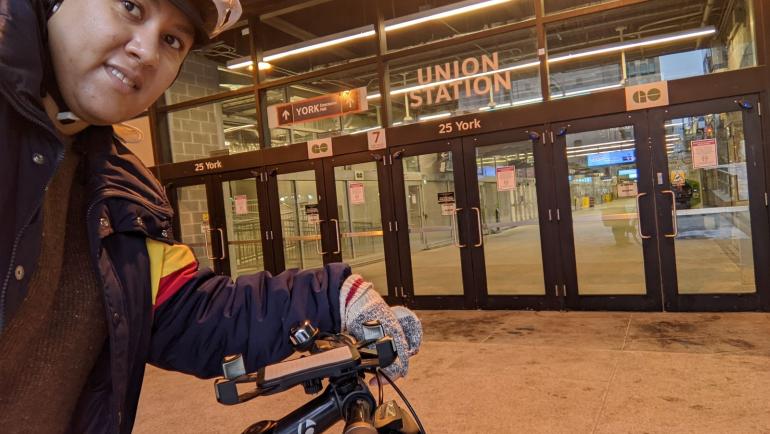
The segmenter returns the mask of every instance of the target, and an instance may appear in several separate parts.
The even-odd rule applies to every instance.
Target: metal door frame
[[[650,200],[653,195],[652,148],[649,139],[647,112],[641,111],[555,123],[551,125],[549,135],[554,157],[553,171],[560,217],[558,221],[562,262],[562,274],[560,283],[567,308],[575,310],[595,310],[658,311],[662,309],[660,276],[654,201]],[[577,271],[574,231],[566,151],[566,136],[571,133],[594,131],[625,126],[633,126],[634,130],[636,156],[638,199],[639,228],[641,233],[644,271],[646,291],[645,295],[580,295]]]
[[[543,295],[489,295],[487,285],[487,275],[483,242],[479,241],[470,245],[477,295],[477,307],[487,309],[558,309],[562,306],[557,296],[558,272],[560,266],[558,233],[551,209],[555,207],[555,195],[551,172],[552,155],[550,146],[545,146],[544,125],[528,129],[514,129],[472,136],[463,137],[462,141],[468,206],[480,208],[480,198],[477,174],[476,149],[493,145],[513,142],[530,141],[532,145],[536,185],[541,253],[543,266],[544,290]],[[477,220],[477,216],[472,216],[471,220],[476,222],[478,226],[470,225],[480,233],[481,222]],[[478,238],[478,234],[474,233],[473,239]],[[550,211],[551,221],[547,218]],[[510,277],[515,281],[515,276]]]
[[[767,266],[770,262],[770,232],[767,202],[767,171],[761,126],[759,99],[757,95],[745,95],[740,97],[726,98],[678,105],[651,110],[650,117],[651,138],[658,147],[665,146],[665,121],[669,119],[741,111],[746,142],[747,172],[749,183],[751,226],[756,292],[749,294],[678,294],[674,239],[664,236],[673,230],[673,221],[671,217],[671,197],[662,192],[670,190],[670,185],[668,160],[665,152],[658,152],[655,159],[656,171],[662,173],[664,183],[655,186],[655,191],[659,223],[661,227],[659,239],[664,287],[665,309],[673,311],[729,311],[770,310],[770,270]],[[737,103],[746,101],[751,107],[743,108]]]

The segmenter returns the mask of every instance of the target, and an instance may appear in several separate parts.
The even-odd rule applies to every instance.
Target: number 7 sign
[[[373,130],[367,132],[368,138],[368,149],[371,150],[385,149],[387,145],[386,144],[386,136],[385,129],[382,128]]]

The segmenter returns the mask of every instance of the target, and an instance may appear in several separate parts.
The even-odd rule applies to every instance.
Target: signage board
[[[668,84],[666,80],[657,82],[633,86],[625,87],[626,107],[627,111],[637,110],[669,105],[669,101]]]
[[[308,154],[308,159],[313,159],[333,156],[332,138],[324,138],[326,139],[313,140],[307,142]]]
[[[320,221],[320,215],[319,211],[318,204],[310,204],[305,206],[305,211],[308,224],[318,224]]]
[[[349,192],[349,196],[350,204],[355,205],[364,204],[365,200],[364,189],[364,183],[360,182],[351,182],[348,186]]]
[[[234,197],[235,203],[235,215],[243,215],[248,214],[248,205],[247,207],[248,200],[247,195],[238,195]]]
[[[454,192],[440,192],[437,194],[438,198],[438,202],[441,207],[443,216],[449,216],[454,214],[455,210],[455,199]]]
[[[681,186],[685,184],[686,179],[686,175],[684,170],[671,170],[670,176],[671,184],[674,186]]]
[[[268,123],[271,128],[283,127],[298,123],[302,123],[347,114],[356,113],[368,110],[367,94],[365,86],[333,94],[329,94],[288,103],[272,105],[268,107]]]
[[[605,166],[609,165],[628,164],[636,162],[635,154],[635,150],[631,150],[625,150],[605,152],[587,155],[587,163],[588,167]]]
[[[368,150],[374,150],[385,149],[387,146],[385,129],[381,128],[373,130],[367,132],[368,146]]]
[[[506,191],[512,191],[516,190],[516,170],[515,166],[504,166],[498,167],[496,169],[497,191],[501,192]]]
[[[695,169],[704,168],[712,168],[718,165],[717,150],[717,143],[716,139],[705,139],[701,140],[695,140],[691,141],[691,152],[693,168]]]

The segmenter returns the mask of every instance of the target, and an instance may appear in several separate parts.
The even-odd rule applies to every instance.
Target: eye
[[[123,7],[124,7],[126,11],[134,17],[137,18],[141,18],[142,14],[142,12],[139,6],[135,3],[131,1],[127,0],[122,0]]]
[[[163,37],[165,42],[172,48],[178,50],[182,49],[182,41],[178,38],[172,35],[166,35]]]

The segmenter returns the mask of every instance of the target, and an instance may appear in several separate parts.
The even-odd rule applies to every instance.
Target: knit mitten
[[[412,312],[405,308],[400,308],[396,311],[390,308],[378,293],[374,290],[371,282],[366,282],[360,275],[354,274],[346,279],[340,290],[341,328],[359,340],[364,340],[363,324],[368,321],[375,320],[379,321],[383,328],[385,335],[392,337],[398,355],[397,359],[389,366],[383,370],[393,378],[406,376],[408,369],[408,359],[418,351],[422,335],[422,329],[419,320]],[[407,328],[402,327],[403,322]]]

